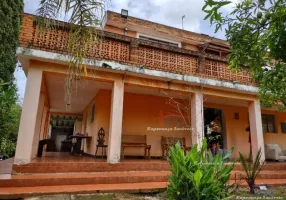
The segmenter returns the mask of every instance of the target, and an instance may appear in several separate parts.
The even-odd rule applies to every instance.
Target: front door
[[[221,149],[225,149],[226,147],[226,133],[224,127],[224,119],[223,110],[221,109],[204,107],[204,136],[206,137],[208,145],[208,148],[213,149],[211,148]]]

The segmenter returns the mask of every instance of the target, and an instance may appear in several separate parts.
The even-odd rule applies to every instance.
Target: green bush
[[[246,181],[249,187],[250,191],[250,193],[255,194],[255,181],[258,175],[262,169],[265,163],[264,161],[262,162],[260,162],[262,152],[260,148],[256,155],[254,161],[252,161],[252,154],[251,150],[247,158],[245,157],[240,153],[239,154],[239,159],[242,165],[246,175],[244,178]]]
[[[211,152],[207,152],[207,143],[204,139],[201,151],[196,144],[186,156],[181,149],[179,142],[170,150],[168,159],[171,166],[171,170],[172,174],[169,178],[170,183],[167,190],[168,194],[168,198],[171,200],[209,200],[228,199],[232,198],[230,194],[231,189],[233,189],[234,185],[229,185],[228,183],[232,169],[234,168],[234,164],[230,164],[226,165],[222,163],[230,156],[233,150],[233,148],[223,156],[220,154],[213,156]]]

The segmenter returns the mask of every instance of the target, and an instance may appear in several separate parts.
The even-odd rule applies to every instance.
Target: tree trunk
[[[254,180],[250,180],[249,182],[248,180],[248,184],[250,191],[251,194],[255,194],[255,181]]]

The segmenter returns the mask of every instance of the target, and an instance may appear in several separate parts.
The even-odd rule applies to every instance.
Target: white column
[[[121,150],[121,146],[122,126],[123,108],[124,88],[124,82],[122,79],[114,80],[112,94],[111,106],[110,121],[109,134],[108,149],[107,158],[107,162],[112,163],[116,163],[120,162]]]
[[[16,164],[25,164],[30,162],[32,158],[33,150],[33,145],[35,136],[35,132],[37,128],[37,123],[38,109],[41,107],[40,102],[40,97],[42,78],[43,75],[42,70],[34,68],[29,68],[28,75],[26,85],[25,93],[21,116],[17,142],[16,151],[14,162]]]
[[[44,139],[44,133],[47,119],[48,115],[47,116],[48,112],[48,107],[44,106],[43,111],[43,113],[41,121],[40,137],[39,139],[41,140]]]
[[[203,96],[200,92],[196,92],[192,95],[191,102],[191,116],[192,140],[192,144],[198,144],[198,147],[201,148],[204,134],[203,135],[204,129],[203,108]]]
[[[36,120],[36,124],[34,134],[33,144],[32,149],[32,159],[36,157],[37,155],[38,148],[39,144],[40,136],[41,132],[42,120],[44,109],[45,94],[41,92],[38,107],[37,117]]]
[[[262,152],[261,159],[261,161],[264,161],[265,159],[264,145],[263,132],[262,126],[261,111],[260,103],[259,99],[258,99],[249,103],[248,109],[249,113],[249,117],[250,127],[251,137],[252,149],[253,159],[254,159],[259,149],[261,148]]]

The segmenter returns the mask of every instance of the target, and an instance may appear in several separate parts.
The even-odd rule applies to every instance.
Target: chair
[[[97,143],[96,148],[95,157],[97,154],[98,148],[102,148],[102,159],[104,155],[105,157],[106,155],[106,148],[109,146],[104,144],[105,140],[104,141],[105,133],[105,132],[103,128],[99,128],[101,129],[98,131],[98,141],[97,139],[98,145]]]
[[[277,161],[282,160],[286,160],[286,150],[282,150],[278,144],[265,144],[265,158],[269,160],[273,160]]]
[[[65,140],[61,141],[61,147],[60,151],[63,152],[71,152],[73,144],[71,139],[66,138]]]
[[[123,160],[124,158],[124,154],[125,148],[144,148],[144,157],[150,159],[151,159],[150,155],[151,145],[147,145],[147,136],[145,135],[122,135],[121,146],[121,152]]]
[[[181,146],[181,147],[185,154],[191,149],[191,147],[187,147],[185,143],[185,138],[183,137],[171,137],[173,136],[168,137],[162,136],[161,140],[162,156],[164,158],[166,158],[168,155],[168,153],[171,147],[176,145],[177,142],[179,142]]]

